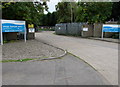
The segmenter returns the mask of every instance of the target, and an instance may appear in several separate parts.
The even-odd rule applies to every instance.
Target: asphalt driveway
[[[8,63],[3,63],[2,66],[2,84],[5,85],[108,85],[110,84],[101,74],[96,71],[91,67],[87,64],[81,60],[70,54],[69,54],[60,59],[50,60],[40,61],[36,61],[32,62],[32,61],[27,62],[13,63],[14,62]]]
[[[118,44],[116,43],[107,42],[95,40],[93,40],[82,38],[77,37],[63,36],[52,34],[55,32],[46,31],[48,32],[44,32],[36,33],[36,39],[42,42],[48,43],[50,44],[68,51],[69,52],[79,57],[91,65],[107,79],[111,84],[116,85],[118,84]]]

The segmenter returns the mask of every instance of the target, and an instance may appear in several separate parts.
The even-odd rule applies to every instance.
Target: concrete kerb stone
[[[120,40],[119,38],[117,42],[115,41],[102,39],[91,37],[84,37],[78,36],[75,38],[80,38],[87,39],[96,40],[108,42],[116,43],[120,44]],[[71,35],[67,36],[68,37],[76,37],[74,36],[69,36]],[[63,35],[61,36],[65,36],[67,35]]]
[[[120,40],[118,38],[118,42],[110,40],[101,39],[88,37],[88,38],[85,39],[89,39],[96,40],[108,42],[116,43],[120,44]]]
[[[53,57],[45,58],[39,59],[42,61],[43,60],[47,60],[58,59],[65,56],[67,53],[67,51],[64,51],[64,54],[61,55],[57,57]]]

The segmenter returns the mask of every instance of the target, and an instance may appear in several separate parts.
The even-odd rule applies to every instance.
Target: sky
[[[48,11],[52,13],[54,11],[56,11],[55,6],[56,5],[57,5],[59,1],[57,0],[50,0],[50,2],[47,2],[48,8],[49,8]],[[46,10],[44,13],[47,14]]]

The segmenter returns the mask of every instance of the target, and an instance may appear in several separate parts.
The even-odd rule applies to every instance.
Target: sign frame
[[[24,30],[23,28],[24,32],[24,40],[26,43],[26,33],[27,35],[26,28],[26,22],[25,21],[17,20],[8,20],[2,19],[0,20],[1,30],[0,29],[1,37],[1,45],[3,45],[3,21],[10,21],[19,22],[23,22],[24,24]],[[19,31],[13,31],[16,32],[21,32]],[[12,23],[11,22],[11,24],[12,24]],[[16,26],[17,26],[17,25],[16,24]],[[16,27],[16,29],[17,29],[17,28]],[[8,30],[8,32],[9,32],[9,31]],[[10,32],[11,32],[11,31],[10,30]]]
[[[119,28],[120,30],[120,25],[118,24],[103,24],[102,29],[102,33],[101,37],[103,40],[104,32],[117,32],[119,33],[119,40],[120,38],[120,32]],[[108,26],[108,30],[104,31],[106,30],[103,30],[103,29],[105,25]],[[112,26],[117,26],[118,31],[117,29],[116,31],[113,29],[117,28],[115,27],[111,27]],[[112,31],[109,30],[110,28],[111,30]],[[113,30],[114,30],[114,31],[113,31]]]

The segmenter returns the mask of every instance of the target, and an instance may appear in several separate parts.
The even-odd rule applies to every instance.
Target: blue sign
[[[25,32],[25,21],[21,21],[11,20],[2,20],[2,32]]]
[[[103,26],[103,30],[101,31],[106,32],[120,32],[120,25],[116,25],[118,24],[114,25],[116,24],[104,24]]]

